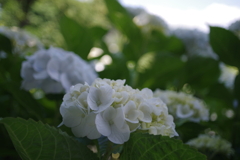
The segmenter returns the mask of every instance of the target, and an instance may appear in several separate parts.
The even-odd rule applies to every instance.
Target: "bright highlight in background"
[[[215,1],[211,0],[207,1],[182,1],[180,2],[171,0],[167,2],[163,2],[162,0],[152,0],[148,1],[138,0],[140,1],[134,0],[122,0],[120,1],[124,6],[139,7],[146,9],[149,13],[157,15],[164,19],[170,27],[175,28],[179,27],[190,28],[195,28],[199,29],[203,31],[208,31],[208,25],[211,25],[223,27],[227,27],[236,20],[240,19],[240,2],[232,0],[232,1],[223,0]]]

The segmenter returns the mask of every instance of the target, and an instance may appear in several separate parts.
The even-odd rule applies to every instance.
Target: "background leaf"
[[[125,8],[121,6],[117,0],[105,0],[106,6],[108,10],[108,17],[111,22],[112,22],[113,26],[117,28],[120,32],[124,34],[128,39],[129,40],[127,44],[125,44],[125,49],[124,47],[123,54],[130,60],[134,60],[136,61],[144,52],[144,39],[140,29],[136,26],[132,19],[132,17],[128,13]]]
[[[1,50],[6,52],[8,53],[11,53],[13,47],[12,44],[11,40],[7,38],[7,37],[1,34],[0,35],[0,45],[1,43],[0,48],[0,52]]]
[[[32,120],[26,120],[19,118],[5,118],[0,120],[0,123],[4,124],[4,125],[8,132],[16,149],[23,160],[28,160],[40,159],[42,160],[56,159],[58,160],[65,159],[92,160],[97,159],[97,156],[91,152],[88,148],[62,131],[44,124],[40,122],[36,122]]]
[[[213,85],[217,82],[220,75],[219,62],[211,58],[197,57],[193,57],[186,62],[186,68],[185,66],[186,71],[185,72],[186,82],[198,89],[200,90],[201,89],[208,88]]]
[[[93,46],[93,41],[91,36],[90,35],[89,37],[90,33],[87,27],[82,26],[73,20],[65,16],[62,16],[62,17],[59,24],[60,26],[60,30],[64,38],[67,45],[68,50],[71,51],[72,51],[80,56],[81,58],[86,59],[90,51],[90,50]],[[97,30],[96,28],[95,30]]]
[[[239,64],[240,56],[240,41],[238,37],[233,33],[230,31],[223,28],[217,27],[210,27],[210,35],[209,33],[210,39],[210,43],[214,51],[215,52],[217,53],[221,61],[225,63],[234,66],[238,66],[236,67],[240,68],[240,62]]]
[[[19,88],[21,87],[13,82],[9,82],[7,83],[0,83],[0,87],[12,95],[17,102],[25,109],[25,111],[29,113],[28,117],[35,118],[33,119],[41,120],[44,116],[43,110],[43,106],[40,105],[36,99],[34,99],[30,93]]]
[[[123,160],[128,160],[132,159],[143,160],[149,159],[154,160],[188,160],[192,159],[197,160],[205,160],[206,158],[205,156],[189,146],[184,144],[179,140],[167,137],[150,135],[148,134],[134,133],[136,134],[132,134],[130,139],[124,146],[123,152],[121,155],[120,159]]]
[[[139,84],[137,84],[143,88],[145,87],[154,88],[165,88],[169,82],[170,84],[176,83],[177,87],[183,85],[181,84],[179,76],[183,75],[181,73],[185,64],[183,61],[173,54],[164,52],[161,52],[157,53],[147,53],[145,54],[139,59],[138,64],[138,68],[137,68],[139,72],[138,79]]]

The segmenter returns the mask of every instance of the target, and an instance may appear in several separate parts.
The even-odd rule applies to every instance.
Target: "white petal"
[[[114,122],[113,121],[113,120],[117,115],[117,110],[116,109],[112,107],[108,107],[102,114],[105,120],[110,121]]]
[[[112,103],[115,100],[112,97],[113,92],[112,88],[108,85],[104,85],[106,86],[102,86],[99,88],[91,87],[89,91],[89,94],[87,100],[89,107],[97,113],[101,112],[108,108]]]
[[[96,139],[100,137],[101,135],[98,131],[96,127],[95,121],[96,117],[96,114],[94,113],[90,113],[86,118],[86,125],[85,123],[86,128],[85,129],[87,133],[87,137],[90,139]]]
[[[125,119],[130,122],[134,123],[138,123],[139,121],[138,119],[139,115],[139,111],[138,111],[136,106],[134,102],[133,101],[129,101],[123,108],[125,116]]]
[[[39,72],[46,69],[47,64],[50,58],[50,56],[45,52],[47,51],[44,51],[36,53],[37,57],[36,56],[35,60],[33,64],[33,67],[35,71]]]
[[[48,73],[44,70],[43,71],[34,73],[33,76],[34,78],[39,80],[44,79],[46,79],[48,77]]]
[[[85,128],[86,128],[84,124],[82,123],[80,123],[80,124],[76,126],[71,128],[72,131],[75,137],[85,137],[86,136],[86,132]]]
[[[100,103],[99,97],[98,93],[99,95],[99,91],[98,89],[94,87],[90,87],[89,92],[87,99],[88,104],[91,109],[94,110],[98,110],[98,106],[97,103]]]
[[[148,99],[153,97],[153,93],[152,90],[148,89],[149,88],[145,88],[141,90],[141,92],[145,98],[149,98]]]
[[[76,85],[75,84],[71,84],[68,78],[66,73],[62,73],[61,75],[60,73],[60,81],[66,92],[69,91],[72,85]]]
[[[158,132],[156,128],[157,127],[151,126],[149,129],[149,134],[157,135],[157,131]]]
[[[176,111],[177,117],[182,118],[187,118],[191,117],[194,113],[194,111],[192,110],[187,106],[178,105],[177,108],[177,113]]]
[[[21,77],[25,79],[28,79],[34,77],[32,76],[34,72],[34,71],[32,67],[30,62],[26,61],[25,60],[22,64],[21,71]]]
[[[21,83],[21,88],[26,89],[24,90],[29,90],[35,88],[40,88],[41,81],[37,80],[23,80],[22,85]]]
[[[115,124],[119,129],[123,127],[124,126],[126,122],[125,123],[125,119],[122,107],[120,107],[114,110],[118,111],[117,112],[116,116],[113,117],[114,126]]]
[[[102,117],[102,113],[98,113],[100,114],[97,114],[95,122],[96,124],[97,129],[102,135],[107,136],[111,134],[111,130],[109,122]]]
[[[126,123],[128,124],[130,131],[130,132],[134,132],[135,131],[139,128],[140,124],[141,123],[132,123],[127,121]]]
[[[61,83],[55,81],[51,79],[46,79],[42,82],[41,86],[42,90],[46,93],[62,93],[64,89],[63,88],[61,84]]]
[[[139,118],[141,121],[150,123],[152,120],[151,112],[152,113],[151,107],[149,107],[149,105],[145,103],[142,103],[141,105],[140,103],[139,110],[140,111],[143,113],[143,117],[139,117]]]
[[[58,59],[54,58],[52,58],[47,65],[47,71],[50,77],[55,80],[58,81],[60,81],[60,64]]]
[[[60,113],[62,114],[64,126],[65,125],[69,127],[74,127],[80,124],[82,120],[84,117],[84,112],[79,108],[75,106],[70,106],[72,107],[66,108],[63,104],[60,108]]]
[[[116,144],[122,144],[127,141],[129,140],[130,135],[130,131],[128,125],[125,123],[123,127],[120,130],[116,125],[112,125],[111,128],[111,133],[108,137],[108,139],[112,142]]]
[[[87,136],[90,139],[96,139],[100,137],[101,135],[98,131],[96,127],[95,122],[96,114],[92,113],[91,113],[85,117],[80,124],[80,125],[77,126],[72,128],[72,130],[73,134],[77,137],[83,137]]]

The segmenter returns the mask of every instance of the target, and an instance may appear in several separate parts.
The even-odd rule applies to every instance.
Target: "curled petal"
[[[108,108],[112,103],[115,100],[112,97],[113,92],[112,88],[108,85],[106,85],[102,86],[98,87],[100,88],[90,87],[88,96],[87,100],[89,107],[97,113],[101,112]]]
[[[186,106],[178,105],[177,108],[177,114],[176,112],[177,116],[177,117],[182,118],[187,118],[191,117],[194,113],[195,112],[188,107],[190,106]]]
[[[111,129],[109,123],[105,120],[103,118],[99,113],[96,117],[96,121],[95,121],[97,128],[97,129],[101,134],[105,136],[109,136],[111,133]]]
[[[139,122],[138,118],[140,113],[139,112],[137,109],[137,108],[134,102],[133,101],[129,101],[123,108],[125,116],[125,119],[130,122],[133,123],[137,123]]]
[[[113,125],[111,128],[111,133],[108,137],[109,140],[116,144],[122,144],[127,141],[129,140],[130,135],[130,131],[128,126],[125,122],[124,126],[121,127],[123,128],[118,128],[117,126]]]
[[[152,121],[152,116],[151,115],[152,111],[150,106],[148,104],[144,103],[142,103],[138,108],[141,113],[142,114],[138,114],[140,115],[139,118],[141,121],[149,123]]]
[[[63,124],[67,126],[68,127],[74,127],[80,124],[82,120],[85,116],[84,112],[79,108],[75,106],[67,107],[66,107],[63,105],[61,105],[60,110],[60,112],[63,118]]]
[[[58,59],[56,58],[52,58],[47,65],[47,71],[50,77],[55,80],[58,81],[60,81],[60,64]]]
[[[96,139],[100,137],[101,135],[98,131],[96,127],[95,121],[96,117],[96,114],[92,113],[91,112],[88,116],[84,117],[81,123],[77,126],[72,128],[72,130],[73,134],[77,137],[82,137],[86,136],[90,139]]]

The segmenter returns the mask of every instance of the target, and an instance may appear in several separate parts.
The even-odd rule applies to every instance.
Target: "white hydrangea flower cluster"
[[[184,44],[186,48],[187,52],[188,55],[191,56],[196,55],[206,57],[210,57],[214,59],[218,59],[218,57],[213,51],[210,45],[208,36],[207,34],[196,29],[179,29],[181,28],[174,30],[171,33],[180,39]]]
[[[200,150],[207,150],[218,153],[222,153],[228,156],[234,153],[233,149],[231,147],[231,143],[228,141],[218,136],[203,134],[202,134],[197,137],[197,138],[191,140],[186,143],[187,144],[196,148]]]
[[[221,74],[218,80],[219,82],[224,84],[226,88],[233,89],[234,85],[234,81],[239,72],[237,68],[237,67],[225,65],[224,63],[220,63],[219,65],[220,71],[221,69]]]
[[[46,93],[60,93],[68,91],[72,85],[79,83],[91,83],[98,77],[93,67],[85,61],[75,54],[71,52],[65,51],[62,49],[52,47],[48,49],[43,49],[39,50],[32,55],[26,58],[28,59],[22,63],[21,74],[23,79],[22,86],[25,90],[29,90],[33,88],[37,88],[42,89]]]
[[[138,8],[126,7],[127,11],[134,17],[133,20],[134,23],[142,28],[143,31],[148,31],[152,28],[153,29],[161,30],[164,33],[168,35],[170,32],[168,24],[159,16],[152,15],[142,8]]]
[[[9,28],[5,27],[0,27],[0,34],[2,34],[9,38],[13,43],[14,49],[13,47],[13,52],[14,54],[25,55],[29,53],[35,52],[37,50],[43,48],[43,44],[35,37],[29,33],[20,29],[16,27]],[[1,53],[3,58],[6,56],[6,53],[2,53],[4,52]]]
[[[232,31],[240,38],[240,20],[238,20],[229,25],[228,29]]]
[[[126,80],[115,80],[103,79],[97,78],[92,85],[84,84],[78,84],[72,87],[68,93],[64,96],[62,104],[60,108],[60,112],[63,118],[63,124],[72,129],[73,134],[77,137],[82,137],[86,136],[90,139],[97,139],[102,135],[108,137],[109,140],[117,144],[122,144],[128,140],[130,136],[130,133],[140,129],[155,135],[162,135],[172,137],[178,135],[176,131],[172,116],[168,114],[168,109],[164,103],[158,98],[154,98],[151,90],[146,88],[141,90],[131,88],[130,86],[124,84]]]
[[[168,106],[169,112],[172,115],[177,119],[187,119],[190,121],[195,122],[204,121],[208,121],[209,119],[209,111],[203,101],[189,94],[187,94],[182,92],[178,92],[167,90],[165,91],[158,89],[153,93],[154,97],[158,97]]]

